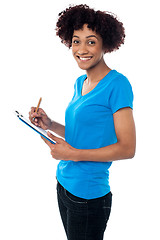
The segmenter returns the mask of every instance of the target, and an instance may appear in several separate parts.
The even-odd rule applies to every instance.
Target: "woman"
[[[79,77],[76,81],[74,87],[74,95],[66,110],[65,117],[65,126],[51,120],[44,111],[43,109],[39,109],[39,113],[35,113],[35,107],[32,107],[29,115],[32,123],[45,129],[49,129],[62,137],[61,139],[48,132],[48,136],[57,142],[55,145],[44,139],[43,139],[50,149],[52,157],[60,161],[57,168],[57,193],[60,213],[68,240],[102,240],[111,209],[112,195],[109,184],[109,168],[113,161],[117,160],[133,158],[135,153],[135,127],[132,113],[133,103],[133,97],[132,88],[127,78],[115,70],[111,70],[106,64],[104,60],[104,54],[119,49],[120,45],[124,43],[125,34],[123,24],[114,16],[105,12],[95,11],[86,5],[77,5],[69,8],[59,14],[59,18],[57,22],[57,34],[65,45],[72,49],[73,56],[81,69],[85,70],[86,74]]]

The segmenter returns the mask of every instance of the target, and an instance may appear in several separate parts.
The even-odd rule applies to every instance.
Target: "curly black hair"
[[[56,24],[56,35],[60,37],[62,43],[64,43],[67,47],[71,48],[72,44],[72,38],[74,30],[77,30],[82,29],[84,24],[87,24],[89,29],[96,32],[98,34],[102,37],[103,42],[103,46],[106,51],[107,52],[111,52],[117,50],[122,45],[120,44],[124,44],[125,34],[125,30],[123,26],[123,23],[118,20],[116,16],[112,13],[101,11],[96,11],[85,4],[80,4],[82,5],[71,6],[71,5],[63,11],[59,13],[58,18],[58,20]]]

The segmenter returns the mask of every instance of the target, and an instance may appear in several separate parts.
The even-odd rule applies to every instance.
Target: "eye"
[[[90,45],[95,45],[95,41],[91,40],[89,40],[88,43]]]
[[[80,41],[78,40],[74,40],[73,39],[72,44],[76,45],[79,44]]]

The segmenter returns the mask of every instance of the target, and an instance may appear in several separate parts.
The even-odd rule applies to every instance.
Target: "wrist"
[[[54,121],[50,119],[50,124],[48,125],[48,129],[52,131],[54,131]]]
[[[73,148],[72,149],[71,160],[75,162],[82,161],[81,154],[82,149],[81,151],[81,149]]]
[[[83,161],[96,161],[94,160],[95,158],[95,149],[78,149],[74,148],[74,152],[72,156],[73,156],[71,160],[76,161],[74,162]]]

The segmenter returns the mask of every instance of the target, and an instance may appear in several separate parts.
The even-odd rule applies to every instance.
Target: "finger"
[[[37,113],[41,113],[42,115],[46,115],[45,111],[41,108],[39,108],[37,112]]]
[[[37,126],[40,125],[38,123],[38,119],[32,116],[31,111],[29,114],[29,119],[31,122],[32,123]]]
[[[57,142],[55,143],[59,143],[63,140],[61,138],[57,137],[50,132],[48,130],[47,134],[49,137],[55,141]]]
[[[51,152],[50,152],[53,158],[56,159],[55,156],[53,149],[51,149]]]
[[[50,148],[51,149],[54,147],[52,146],[53,144],[45,138],[41,136],[41,137],[43,140]]]
[[[42,117],[43,114],[42,114],[38,112],[36,113],[37,112],[33,112],[31,115],[32,118],[38,118]]]
[[[32,123],[35,124],[35,122],[34,121],[36,116],[33,116],[34,113],[36,108],[35,107],[31,107],[31,111],[29,113],[29,118]],[[37,123],[37,120],[36,121]]]
[[[29,119],[31,119],[31,115],[33,114],[35,108],[33,107],[31,107],[31,109],[29,113]]]
[[[36,108],[37,107],[31,107],[31,113],[35,112]]]
[[[32,113],[36,112],[36,107],[31,107],[31,113]],[[38,111],[37,112],[40,112],[45,114],[44,110],[42,108],[38,108]]]

